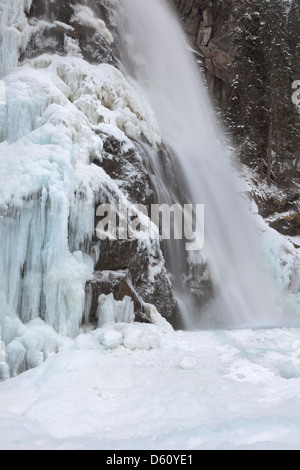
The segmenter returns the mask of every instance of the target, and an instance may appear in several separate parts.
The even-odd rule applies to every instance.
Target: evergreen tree
[[[288,40],[293,60],[292,63],[293,70],[298,79],[300,79],[300,0],[293,0],[289,11],[288,18]]]
[[[297,171],[296,158],[300,143],[299,124],[299,116],[296,109],[291,100],[293,76],[293,59],[290,49],[286,7],[283,0],[262,0],[264,1],[242,2],[239,9],[240,20],[239,25],[235,32],[235,40],[237,52],[236,75],[233,85],[231,98],[227,113],[227,119],[234,138],[240,147],[240,153],[244,161],[266,175],[269,183],[272,179],[278,181],[284,177],[290,177],[291,170]]]

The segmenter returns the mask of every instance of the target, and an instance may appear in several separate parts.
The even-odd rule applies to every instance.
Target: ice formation
[[[101,19],[95,18],[93,11],[89,7],[81,5],[76,5],[73,7],[75,13],[70,22],[77,22],[80,24],[85,25],[91,27],[96,30],[100,31],[103,36],[108,43],[108,44],[112,44],[114,40],[112,35],[106,27],[105,23]]]
[[[99,327],[100,327],[106,324],[123,323],[121,322],[129,323],[133,322],[135,317],[134,314],[134,306],[133,302],[131,298],[126,295],[122,301],[115,301],[113,294],[106,295],[102,294],[99,298],[98,303],[98,311]]]
[[[79,335],[83,317],[88,320],[85,286],[92,276],[96,260],[101,254],[101,247],[91,248],[95,225],[95,206],[100,200],[115,205],[119,201],[128,200],[128,191],[122,182],[112,179],[99,164],[103,160],[104,136],[116,140],[121,150],[120,155],[134,150],[133,140],[146,142],[155,152],[162,142],[161,132],[154,113],[135,82],[131,84],[115,66],[105,63],[95,65],[84,60],[79,40],[70,36],[77,26],[95,29],[108,47],[113,43],[113,37],[106,24],[86,5],[74,5],[70,25],[58,20],[28,19],[32,0],[0,0],[0,281],[0,381],[39,364],[51,353],[64,346],[68,340]],[[132,300],[127,296],[117,302],[112,295],[98,297],[98,326],[103,329],[118,322],[132,322],[134,317]],[[287,281],[298,268],[289,247],[278,239],[270,249],[272,266],[276,277],[297,293],[299,288]],[[35,34],[42,41],[42,32],[62,30],[65,56],[53,52],[21,58]],[[153,243],[140,239],[139,244],[147,253],[147,278],[151,284],[165,270],[164,261],[158,242]],[[121,334],[130,349],[144,345],[146,349],[158,346],[157,338],[143,338],[136,327]],[[182,99],[180,82],[176,99],[163,107],[167,114],[162,122],[177,126],[180,112],[174,112],[173,104]],[[167,331],[170,327],[160,316],[155,307],[144,302],[143,307],[148,318]],[[101,339],[108,349],[117,347],[120,341],[118,334],[106,332]],[[223,279],[228,278],[228,269],[235,269],[225,262],[219,282],[221,289]],[[223,255],[216,250],[209,255],[219,263]],[[209,159],[206,171],[214,170],[214,159]],[[201,138],[192,150],[196,156],[202,142]],[[239,237],[240,252],[244,251],[244,239]],[[241,275],[240,279],[249,291],[248,280]],[[110,0],[107,4],[120,8],[119,2]],[[192,264],[198,255],[191,253],[188,261]],[[177,138],[181,137],[180,127],[176,127]],[[283,261],[280,266],[275,260],[280,256]],[[166,89],[162,99],[169,100]],[[206,187],[197,179],[196,185]],[[177,56],[174,71],[178,70]],[[158,95],[159,107],[162,95]],[[176,73],[171,73],[172,82]]]
[[[76,42],[67,37],[67,57],[45,54],[18,64],[19,55],[25,50],[31,34],[39,28],[62,26],[60,22],[50,24],[43,21],[28,24],[26,13],[30,11],[31,1],[1,1],[0,72],[3,98],[0,103],[0,310],[0,339],[5,345],[5,365],[1,363],[0,374],[2,379],[39,364],[49,352],[60,347],[56,332],[63,336],[76,337],[81,324],[85,300],[85,286],[93,271],[94,263],[87,248],[94,232],[94,209],[100,193],[113,202],[125,196],[116,183],[95,162],[102,160],[103,143],[99,135],[102,132],[112,135],[129,149],[132,145],[129,138],[139,139],[142,135],[153,147],[161,143],[160,132],[153,113],[145,99],[136,92],[119,70],[108,64],[92,65],[81,58]],[[98,29],[109,44],[114,40],[102,20],[96,19],[89,7],[76,5],[72,20]],[[116,305],[116,318],[133,321],[132,303],[126,300]],[[44,322],[45,329],[56,339],[49,349],[46,334],[33,333],[31,326],[40,316]]]

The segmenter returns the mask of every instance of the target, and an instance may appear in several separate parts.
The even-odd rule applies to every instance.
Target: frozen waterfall
[[[0,0],[0,380],[38,365],[50,354],[58,350],[84,330],[83,323],[89,321],[89,307],[96,302],[93,327],[102,327],[105,322],[132,322],[137,304],[149,321],[160,321],[156,306],[160,305],[166,318],[172,317],[175,303],[171,286],[187,328],[203,326],[257,327],[287,324],[287,312],[281,313],[280,296],[260,263],[252,220],[243,207],[221,144],[213,111],[183,33],[166,0],[114,0],[71,2],[24,0]],[[180,243],[165,245],[164,253],[158,240],[137,240],[137,244],[126,244],[118,250],[129,255],[115,269],[123,283],[119,300],[106,292],[92,300],[86,293],[87,283],[96,279],[95,272],[109,270],[115,254],[106,253],[95,236],[96,204],[137,200],[137,194],[150,204],[154,193],[162,204],[188,202],[205,205],[205,249],[185,255]],[[185,268],[197,264],[205,266],[201,277],[212,279],[214,298],[205,307],[192,296],[183,280]],[[163,166],[162,157],[173,163],[178,190],[172,184],[168,168]],[[121,178],[117,172],[128,158]],[[100,265],[105,254],[108,267]],[[121,35],[115,45],[113,35]],[[171,272],[172,286],[167,269]]]

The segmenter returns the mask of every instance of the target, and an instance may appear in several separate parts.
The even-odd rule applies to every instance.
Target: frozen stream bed
[[[80,336],[73,342],[66,342],[65,348],[37,368],[0,384],[0,449],[226,449],[300,449],[300,329],[288,329],[181,332],[168,332],[160,326],[132,324],[128,325],[116,325],[114,330],[100,330]]]

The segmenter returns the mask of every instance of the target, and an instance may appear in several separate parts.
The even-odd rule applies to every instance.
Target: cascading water
[[[171,239],[162,241],[165,260],[168,271],[171,275],[172,285],[172,290],[176,300],[176,308],[178,317],[182,326],[186,329],[190,329],[194,328],[195,320],[199,318],[199,309],[204,299],[210,295],[210,289],[205,286],[205,296],[201,291],[202,297],[201,302],[197,302],[197,296],[195,296],[187,282],[191,268],[192,262],[189,263],[188,253],[195,260],[196,253],[196,264],[204,274],[206,270],[205,261],[199,252],[189,252],[185,251],[186,245],[184,239],[175,240],[171,235]],[[154,149],[147,146],[142,146],[145,154],[144,163],[150,177],[151,183],[155,193],[156,200],[171,207],[174,205],[181,208],[190,203],[191,199],[187,183],[181,170],[178,159],[176,159],[174,153],[170,147],[163,148],[158,152]],[[171,229],[174,230],[174,221]],[[198,290],[202,287],[198,285]]]
[[[255,238],[250,226],[253,222],[245,212],[218,137],[218,130],[211,106],[183,33],[175,16],[165,0],[123,0],[122,4],[133,40],[129,38],[126,47],[132,47],[128,73],[134,71],[133,75],[153,108],[161,128],[163,137],[175,151],[179,159],[189,186],[193,204],[205,204],[205,253],[214,287],[215,298],[205,310],[204,318],[213,325],[220,324],[227,327],[238,327],[247,326],[256,327],[280,325],[284,322],[281,309],[276,304],[277,291],[270,280],[258,258]],[[123,34],[126,27],[124,21],[119,27]],[[183,266],[177,265],[175,269],[183,271]],[[180,310],[189,309],[187,305]],[[184,314],[189,317],[189,311]]]
[[[167,266],[172,275],[173,290],[187,327],[196,327],[195,318],[219,317],[219,323],[229,326],[255,326],[280,324],[281,319],[275,307],[269,305],[265,290],[275,298],[272,288],[255,259],[255,245],[246,216],[241,207],[220,145],[212,111],[179,26],[166,4],[157,0],[95,0],[76,1],[0,0],[0,311],[0,381],[39,364],[52,352],[58,350],[65,339],[79,334],[83,318],[88,322],[93,300],[86,295],[87,282],[99,280],[94,271],[116,270],[114,279],[122,279],[148,320],[160,321],[155,306],[167,318],[175,323],[174,299],[158,240],[137,240],[113,251],[106,250],[94,237],[96,206],[102,202],[109,203],[117,209],[118,200],[136,204],[143,193],[146,206],[154,200],[144,166],[148,169],[159,203],[183,203],[206,204],[206,242],[204,251],[185,254],[182,244],[172,242],[165,247]],[[115,302],[112,294],[95,301],[100,327],[102,320],[132,321],[132,297]],[[115,50],[124,42],[129,70],[138,81],[131,86],[116,65],[122,68],[113,47],[113,37],[104,20],[110,16],[108,23],[113,31],[117,22],[123,31]],[[207,300],[194,281],[198,277],[210,286],[210,276],[214,285],[214,301],[207,306],[205,315],[200,310]],[[148,97],[159,121],[161,129],[144,95]],[[193,269],[196,274],[192,283],[190,276]],[[117,263],[114,269],[110,262],[113,258]],[[133,36],[128,36],[128,22]],[[162,145],[161,130],[166,144]],[[142,154],[147,165],[142,165]],[[128,246],[128,257],[123,255]],[[95,292],[102,293],[98,285]]]

